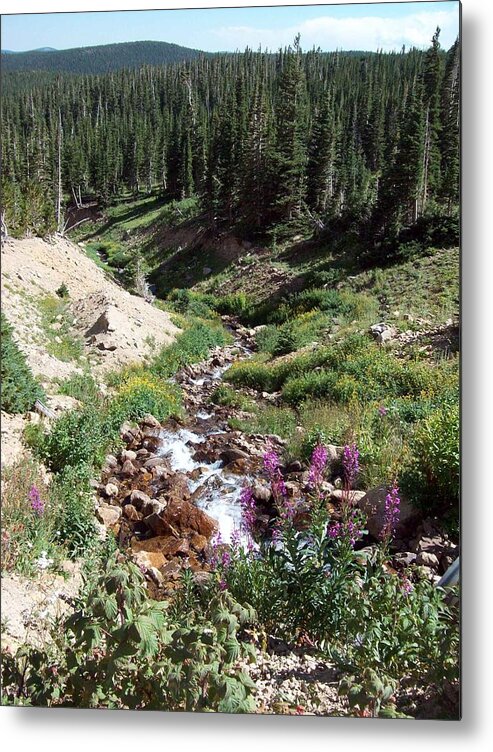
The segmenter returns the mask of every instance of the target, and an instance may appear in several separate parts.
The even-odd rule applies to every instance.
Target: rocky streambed
[[[245,485],[252,486],[257,506],[258,522],[266,525],[274,513],[269,485],[262,478],[263,454],[272,449],[281,454],[285,442],[276,435],[247,435],[230,427],[232,409],[215,404],[211,398],[226,371],[235,360],[249,357],[254,349],[255,330],[245,329],[232,319],[226,319],[234,335],[234,344],[215,349],[205,362],[183,368],[174,378],[182,388],[187,417],[181,422],[169,420],[163,426],[151,415],[146,416],[140,426],[123,425],[121,435],[126,448],[117,456],[108,455],[98,488],[97,516],[102,526],[116,533],[121,548],[127,551],[145,573],[153,595],[166,594],[176,588],[183,568],[190,568],[198,579],[206,579],[211,571],[212,539],[228,545],[235,530],[240,536],[241,516],[240,494]],[[438,520],[424,519],[402,498],[393,561],[396,570],[403,570],[412,564],[419,568],[422,576],[438,580],[457,555],[456,546],[443,534]],[[365,491],[353,490],[353,502],[367,515],[369,536],[364,545],[377,541],[384,523],[386,488],[382,486]],[[333,518],[337,521],[342,491],[338,488],[342,447],[329,446],[328,479],[323,488]],[[282,468],[288,496],[301,498],[307,489],[308,472],[298,461]]]

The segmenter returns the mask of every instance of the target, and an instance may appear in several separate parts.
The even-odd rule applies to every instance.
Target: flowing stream
[[[175,430],[165,428],[160,432],[161,444],[158,453],[169,458],[172,470],[187,475],[192,499],[196,505],[217,521],[222,542],[229,543],[235,529],[240,540],[244,537],[240,532],[241,518],[240,494],[245,484],[252,480],[250,476],[229,472],[225,462],[220,460],[209,462],[205,460],[198,461],[193,458],[198,449],[206,447],[210,437],[221,434],[227,447],[229,428],[225,422],[224,417],[217,414],[220,410],[209,398],[220,383],[224,374],[235,359],[234,351],[243,353],[240,357],[245,358],[251,356],[251,350],[243,344],[242,339],[237,339],[232,346],[221,348],[220,352],[225,362],[222,366],[211,365],[209,361],[198,366],[199,376],[181,376],[180,383],[186,395],[192,391],[196,405],[189,410],[188,428],[179,427]],[[211,360],[213,365],[218,360],[217,356]]]

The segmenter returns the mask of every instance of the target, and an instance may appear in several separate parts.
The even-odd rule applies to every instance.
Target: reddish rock
[[[169,468],[169,461],[166,457],[156,456],[152,456],[144,463],[144,467],[150,469],[159,466],[165,466]]]
[[[202,535],[197,534],[193,533],[191,537],[191,544],[194,550],[200,553],[206,548],[208,542],[206,537]]]
[[[146,524],[158,535],[173,535],[180,537],[194,533],[197,533],[209,539],[213,533],[217,530],[217,522],[210,517],[204,512],[186,500],[180,500],[172,499],[164,510],[159,514],[153,514],[145,518]]]
[[[140,541],[133,540],[131,545],[134,552],[145,551],[145,552],[154,553],[158,552],[163,554],[166,558],[178,555],[188,555],[190,548],[190,544],[186,538],[176,538],[172,536],[157,536],[148,540]]]
[[[139,551],[133,553],[132,557],[134,561],[138,566],[142,566],[146,569],[154,568],[159,570],[160,568],[165,566],[166,562],[164,555],[159,552]]]
[[[123,513],[128,520],[133,521],[138,521],[142,519],[142,514],[138,512],[136,508],[132,504],[128,504],[123,507]]]
[[[151,414],[146,414],[141,421],[144,426],[148,426],[154,428],[160,429],[161,425],[157,419]]]
[[[331,492],[330,496],[331,500],[335,502],[340,503],[347,499],[351,504],[356,505],[367,496],[367,492],[363,491],[353,490],[352,489],[348,492],[343,489],[336,489]]]

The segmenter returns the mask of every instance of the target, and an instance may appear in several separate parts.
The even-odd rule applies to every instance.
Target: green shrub
[[[162,421],[173,415],[178,416],[181,412],[181,393],[179,387],[163,380],[142,369],[140,373],[135,372],[122,382],[115,398],[108,409],[108,424],[113,427],[110,432],[117,430],[124,420],[139,421],[148,413],[152,414],[157,420]]]
[[[142,573],[135,565],[123,562],[119,554],[113,554],[104,565],[104,571],[90,579],[74,611],[52,633],[53,641],[49,648],[24,648],[13,656],[7,653],[2,655],[2,688],[6,701],[39,706],[98,707],[187,711],[251,712],[256,708],[253,699],[255,685],[247,674],[237,668],[238,660],[247,658],[253,661],[255,654],[252,647],[239,640],[239,629],[254,619],[252,610],[235,602],[229,593],[211,596],[205,612],[177,621],[165,601],[158,602],[148,598]]]
[[[12,336],[13,330],[2,312],[1,317],[1,409],[9,413],[23,413],[33,408],[35,401],[44,399],[44,392],[42,388],[34,378],[26,362],[25,356],[21,352]]]
[[[51,430],[45,437],[40,450],[42,457],[53,472],[60,472],[67,466],[88,465],[96,465],[102,462],[110,438],[103,423],[102,406],[95,405],[67,412],[55,421]]]
[[[209,350],[216,346],[224,346],[230,339],[221,324],[204,320],[195,320],[190,327],[177,337],[176,341],[169,346],[162,349],[150,366],[151,372],[162,378],[172,376],[182,367],[189,364],[199,362],[207,357]]]
[[[67,466],[54,477],[50,491],[50,497],[54,506],[56,519],[53,535],[54,542],[65,546],[69,555],[74,558],[88,553],[92,543],[95,539],[96,533],[94,521],[94,501],[90,482],[92,475],[91,468],[86,464],[80,464],[76,466]]]
[[[460,479],[459,422],[459,406],[457,402],[451,402],[443,405],[417,424],[415,432],[410,443],[412,457],[411,466],[402,470],[401,484],[415,504],[432,514],[442,511],[451,512],[454,516],[458,515]]]
[[[88,373],[79,374],[75,373],[68,378],[59,382],[59,394],[66,395],[72,397],[83,403],[93,403],[99,399],[99,389],[93,377]]]

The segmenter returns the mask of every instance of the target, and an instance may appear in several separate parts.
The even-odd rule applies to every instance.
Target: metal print
[[[56,707],[459,720],[459,338],[460,6],[459,2],[423,2],[2,15],[2,311],[1,315],[2,503],[2,704]]]

